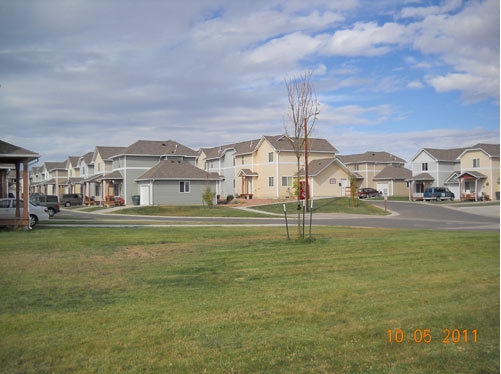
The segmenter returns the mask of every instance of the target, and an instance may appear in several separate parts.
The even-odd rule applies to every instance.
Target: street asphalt
[[[454,204],[430,202],[405,202],[387,201],[386,208],[391,214],[387,216],[372,216],[353,214],[313,214],[312,226],[345,226],[365,228],[387,228],[410,229],[437,230],[500,231],[500,206],[487,204]],[[218,218],[184,217],[135,216],[119,215],[111,215],[103,212],[95,213],[85,213],[64,209],[61,213],[56,214],[47,226],[85,226],[128,227],[145,225],[152,226],[180,225],[195,226],[231,226],[235,225],[258,226],[285,226],[284,216],[277,215],[266,218]],[[384,209],[385,202],[381,200],[369,200],[369,202]],[[295,217],[289,217],[289,225],[297,224]],[[308,214],[306,224],[309,225]],[[109,212],[116,208],[105,210]]]

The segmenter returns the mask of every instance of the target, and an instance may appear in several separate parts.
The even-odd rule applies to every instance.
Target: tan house
[[[459,157],[460,165],[460,173],[457,178],[459,182],[460,194],[460,199],[473,200],[485,199],[489,200],[494,198],[499,199],[500,187],[500,148],[499,144],[478,144],[463,151]]]
[[[403,167],[405,166],[406,161],[401,158],[387,152],[377,152],[369,151],[361,154],[343,155],[337,156],[343,164],[344,164],[353,172],[357,173],[363,179],[359,185],[360,188],[372,188],[378,189],[378,181],[373,179],[388,166]]]
[[[372,179],[376,184],[376,189],[386,196],[406,196],[409,191],[408,184],[407,180],[412,177],[412,171],[402,166],[388,165]]]
[[[32,182],[30,186],[30,193],[37,193],[49,195],[62,195],[67,178],[66,162],[46,162],[41,166],[33,169],[30,173],[30,178]]]
[[[308,167],[310,198],[338,197],[349,196],[351,187],[350,182],[353,175],[357,176],[345,165],[336,157],[319,159],[309,162]],[[303,169],[300,174],[303,178],[305,174]]]
[[[271,198],[276,199],[293,197],[293,182],[298,171],[297,158],[291,141],[285,135],[264,136],[253,146],[247,150],[244,146],[235,152],[235,175],[237,176],[235,189],[238,194],[245,196],[254,196],[260,198]],[[334,157],[337,151],[326,139],[311,138],[308,142],[309,146],[308,156],[309,162],[320,159]],[[300,156],[300,168],[304,168],[304,155]]]

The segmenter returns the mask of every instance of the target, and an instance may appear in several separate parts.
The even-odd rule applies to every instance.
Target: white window
[[[268,159],[269,157],[269,162],[273,162],[274,160],[274,154],[273,152],[269,152],[268,157],[269,155]]]
[[[180,192],[183,193],[189,193],[190,191],[190,182],[188,181],[180,181]]]
[[[422,163],[422,171],[428,171],[428,163]]]
[[[268,178],[269,182],[269,187],[273,187],[274,185],[274,177],[270,177]]]
[[[479,168],[480,166],[480,159],[476,158],[478,159],[473,159],[473,168]]]
[[[292,187],[293,183],[293,177],[283,176],[282,177],[282,186],[285,187]]]

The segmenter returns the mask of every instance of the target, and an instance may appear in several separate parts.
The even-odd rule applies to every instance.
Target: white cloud
[[[416,7],[407,7],[402,9],[400,13],[400,17],[405,18],[417,18],[424,17],[435,14],[439,14],[448,12],[456,10],[462,6],[462,0],[448,0],[443,2],[443,4],[438,6]]]

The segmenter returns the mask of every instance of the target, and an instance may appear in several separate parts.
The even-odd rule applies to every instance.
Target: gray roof
[[[120,147],[100,146],[96,146],[95,151],[95,153],[99,153],[100,154],[102,159],[105,160],[109,159],[113,156],[122,152],[127,147]]]
[[[62,162],[46,162],[44,163],[46,170],[50,171],[53,170],[58,169],[62,169],[66,170],[66,161]]]
[[[336,156],[346,165],[361,163],[394,163],[405,164],[406,162],[405,160],[399,157],[387,152],[379,152],[369,151],[361,154],[343,155]]]
[[[40,155],[36,153],[18,146],[0,140],[0,162],[9,162],[12,160],[17,160],[25,158],[29,160],[34,160],[40,157]]]
[[[153,179],[158,180],[158,179],[167,180],[219,180],[219,175],[216,173],[209,173],[189,163],[179,160],[170,159],[166,160],[162,160],[153,167],[136,179],[137,180],[149,180]]]
[[[412,175],[412,171],[404,167],[397,166],[393,165],[389,165],[386,167],[373,178],[373,180],[404,180],[409,179]]]
[[[408,178],[408,180],[413,181],[434,181],[435,179],[428,173],[421,173],[419,174]]]
[[[500,145],[498,144],[490,144],[480,143],[475,145],[464,150],[464,151],[477,150],[479,149],[484,151],[487,154],[492,157],[500,157]]]
[[[423,150],[433,157],[435,160],[445,162],[449,161],[450,162],[456,162],[457,158],[464,152],[466,148],[443,149],[425,148]]]
[[[325,139],[319,138],[308,138],[308,151],[323,153],[321,152],[334,154],[339,151],[333,146]],[[275,136],[263,136],[263,138],[269,141],[276,150],[281,151],[294,151],[293,143],[291,141],[287,136],[283,135],[277,135]]]
[[[172,140],[161,141],[139,140],[117,153],[111,158],[123,155],[133,155],[156,156],[172,155],[185,156],[191,156],[195,157],[199,154],[194,150]]]
[[[200,149],[205,153],[207,159],[218,159],[226,150],[235,149],[235,156],[249,154],[254,152],[262,141],[266,140],[278,151],[294,151],[291,141],[284,135],[277,135],[273,136],[264,136],[259,139],[255,139],[242,142],[229,144],[210,148],[204,148]],[[313,138],[309,138],[308,141],[309,150],[314,152],[334,154],[338,152],[336,148],[329,143],[326,139]]]

